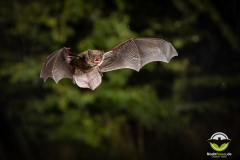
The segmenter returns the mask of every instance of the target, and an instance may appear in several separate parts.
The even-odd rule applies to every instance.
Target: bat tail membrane
[[[104,72],[124,68],[130,68],[135,70],[138,71],[146,64],[153,61],[158,61],[169,62],[171,58],[178,55],[172,44],[161,39],[153,38],[130,38],[130,39],[120,44],[107,53],[105,53],[105,58],[103,62],[100,67],[101,71]]]
[[[40,77],[44,79],[44,83],[46,81],[48,77],[49,77],[53,78],[56,83],[61,79],[64,78],[69,78],[73,79],[73,67],[74,66],[70,65],[71,59],[70,57],[76,57],[76,56],[70,53],[67,49],[68,48],[63,48],[61,49],[56,51],[49,55],[45,61],[43,65],[43,67],[41,71]]]
[[[94,69],[94,70],[88,73],[85,73],[81,71],[78,69],[75,70],[75,80],[77,85],[82,88],[89,88],[93,90],[100,85],[100,84],[102,80],[102,79],[97,68]]]

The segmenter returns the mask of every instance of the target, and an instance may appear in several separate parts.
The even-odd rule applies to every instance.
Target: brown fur
[[[80,57],[77,59],[73,59],[73,61],[71,62],[73,66],[81,70],[82,72],[87,73],[91,72],[92,70],[101,65],[102,62],[104,58],[104,53],[102,51],[96,50],[91,50],[92,53],[90,57],[88,55],[88,51],[86,51],[77,55]],[[99,59],[99,62],[94,62],[96,61],[93,61],[97,59]]]

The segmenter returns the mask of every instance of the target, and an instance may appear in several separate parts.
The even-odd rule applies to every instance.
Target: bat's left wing
[[[146,64],[153,61],[158,61],[169,62],[171,58],[178,55],[172,44],[161,39],[153,38],[131,38],[126,41],[120,44],[114,48],[110,51],[105,53],[105,57],[103,62],[99,68],[100,68],[101,72],[105,72],[118,69],[125,68],[130,68],[135,70],[138,71]]]

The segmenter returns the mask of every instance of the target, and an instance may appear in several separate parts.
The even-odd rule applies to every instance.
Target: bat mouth
[[[94,61],[94,62],[99,63],[100,61],[99,57],[98,59],[97,57]]]

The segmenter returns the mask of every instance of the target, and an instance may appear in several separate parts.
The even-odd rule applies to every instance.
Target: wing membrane
[[[40,77],[44,79],[44,83],[46,81],[48,77],[49,77],[53,78],[56,83],[61,79],[64,78],[73,78],[73,68],[70,64],[71,58],[68,58],[67,55],[69,55],[68,51],[66,48],[62,48],[62,49],[56,51],[49,55],[45,61],[43,65],[43,67],[41,71]]]
[[[102,79],[99,73],[97,68],[94,69],[94,70],[88,73],[85,73],[79,70],[79,69],[75,71],[75,80],[77,85],[82,88],[89,88],[93,90],[100,85]]]
[[[132,38],[122,43],[110,51],[105,54],[105,58],[103,62],[100,67],[101,71],[105,72],[122,68],[130,68],[135,70],[138,71],[146,64],[153,61],[158,61],[169,62],[171,58],[178,55],[172,44],[161,39],[153,38]]]

